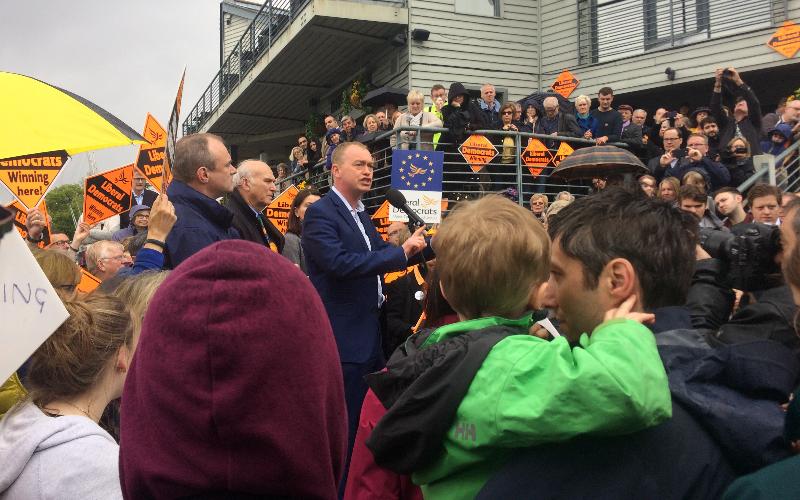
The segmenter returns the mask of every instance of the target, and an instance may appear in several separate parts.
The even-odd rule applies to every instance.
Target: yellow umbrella
[[[29,77],[0,71],[0,139],[0,159],[53,151],[64,151],[70,156],[82,152],[132,144],[147,144],[146,140],[120,120],[95,104],[67,91]]]

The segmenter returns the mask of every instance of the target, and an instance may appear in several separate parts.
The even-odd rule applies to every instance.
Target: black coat
[[[760,154],[760,142],[762,123],[762,119],[760,103],[750,87],[743,83],[739,88],[748,106],[748,116],[741,121],[738,125],[742,134],[751,146],[751,156]],[[721,100],[721,92],[712,92],[711,110],[719,128],[719,142],[720,146],[724,147],[735,137],[736,127],[737,123],[735,117],[728,117],[723,110]]]
[[[234,214],[232,225],[238,232],[241,239],[262,245],[269,246],[262,230],[261,224],[252,209],[243,198],[237,187],[229,196],[225,207]],[[264,223],[270,242],[275,244],[280,254],[283,250],[285,240],[283,235],[280,231],[268,218],[264,217]]]
[[[620,141],[628,144],[633,147],[638,147],[642,145],[643,131],[642,127],[634,123],[631,123],[624,129],[621,136]]]
[[[453,152],[456,151],[466,138],[466,133],[469,131],[485,129],[485,125],[480,108],[474,103],[463,85],[455,81],[451,86],[448,95],[448,102],[452,102],[453,98],[459,95],[465,95],[464,102],[458,107],[448,104],[442,108],[443,126],[449,130],[442,133],[438,143],[444,145],[443,149]]]
[[[420,301],[416,299],[415,294],[423,289],[417,281],[415,273],[412,272],[386,284],[386,290],[387,300],[386,304],[387,324],[387,333],[384,343],[384,355],[388,359],[395,350],[413,334],[412,328],[416,325],[422,313],[422,309]]]
[[[160,194],[156,192],[145,188],[143,192],[143,202],[142,204],[152,208],[154,202]],[[128,210],[120,214],[120,228],[124,229],[130,226],[130,215]],[[132,193],[131,197],[132,199],[132,206],[137,204],[136,203]]]

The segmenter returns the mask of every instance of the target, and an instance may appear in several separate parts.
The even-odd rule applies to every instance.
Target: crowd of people
[[[94,225],[81,221],[72,236],[52,233],[50,249],[37,248],[47,222],[37,208],[27,214],[28,245],[70,316],[0,388],[0,498],[315,498],[319,499],[604,498],[794,498],[800,488],[800,390],[800,335],[796,322],[800,300],[800,196],[761,182],[740,193],[738,186],[751,175],[754,147],[778,155],[799,138],[800,100],[787,100],[774,115],[762,117],[758,100],[734,69],[719,70],[709,107],[657,113],[648,127],[646,111],[622,104],[614,110],[612,89],[600,89],[596,110],[587,95],[576,98],[576,114],[565,112],[558,98],[501,104],[490,84],[475,101],[460,83],[433,86],[430,107],[420,91],[409,92],[407,112],[391,106],[363,119],[327,117],[324,143],[301,136],[286,165],[247,159],[235,166],[221,137],[198,133],[177,140],[171,182],[162,196],[146,188],[145,177],[135,174],[130,211]],[[649,173],[632,183],[618,175],[594,180],[590,195],[534,193],[528,200],[511,187],[456,204],[435,228],[392,222],[382,239],[361,199],[372,189],[378,158],[360,136],[405,126],[420,127],[395,136],[391,147],[451,150],[469,131],[490,129],[594,140],[596,145],[625,144],[645,160]],[[292,200],[285,234],[264,213],[278,194],[322,160],[330,171],[331,189],[304,188]],[[93,292],[78,293],[84,270],[102,282]],[[730,114],[723,108],[723,89],[740,93]],[[513,149],[506,136],[498,135],[500,149]]]

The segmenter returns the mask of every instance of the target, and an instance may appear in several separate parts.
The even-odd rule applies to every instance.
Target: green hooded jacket
[[[632,320],[615,319],[599,325],[590,337],[584,333],[580,339],[581,348],[571,349],[564,337],[548,341],[526,334],[531,322],[531,314],[517,320],[494,317],[471,320],[441,327],[432,333],[422,347],[465,333],[497,325],[525,329],[525,334],[510,336],[496,343],[482,364],[457,410],[455,418],[444,439],[445,452],[434,459],[431,465],[413,474],[413,481],[422,486],[424,499],[472,499],[497,469],[511,457],[514,449],[567,440],[581,434],[607,435],[628,434],[663,422],[671,417],[672,405],[667,376],[657,349],[654,336],[645,326]]]

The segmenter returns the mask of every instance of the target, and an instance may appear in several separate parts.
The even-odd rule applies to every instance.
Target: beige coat
[[[442,121],[432,113],[422,111],[421,127],[442,127]],[[420,131],[421,147],[422,150],[434,150],[433,139],[436,132],[430,132]],[[400,133],[401,144],[399,149],[409,149],[408,143],[414,143],[417,139],[409,135],[408,131]],[[396,128],[408,126],[410,115],[405,113],[398,118],[394,126]],[[396,133],[390,137],[391,148],[396,149]]]

